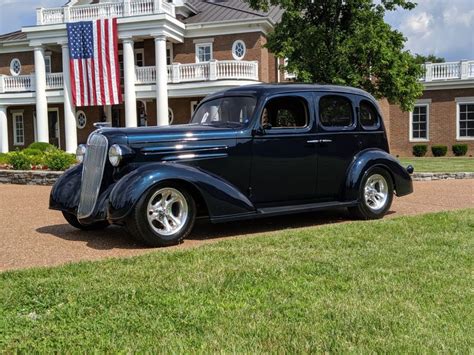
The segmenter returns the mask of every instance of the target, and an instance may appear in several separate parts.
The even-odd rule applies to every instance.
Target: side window
[[[262,114],[261,121],[262,125],[269,124],[274,128],[302,128],[308,126],[309,117],[306,100],[300,97],[291,96],[287,97],[280,97],[269,100],[264,109]]]
[[[359,107],[359,120],[362,127],[366,129],[377,129],[379,126],[379,116],[375,107],[369,101],[361,100]]]
[[[322,96],[319,102],[319,114],[320,122],[323,127],[338,128],[343,128],[352,126],[354,122],[353,112],[352,105],[351,101],[347,98],[343,96],[335,95]]]

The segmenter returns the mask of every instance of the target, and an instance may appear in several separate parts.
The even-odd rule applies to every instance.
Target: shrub
[[[65,152],[57,149],[46,153],[44,159],[44,163],[47,165],[48,169],[53,170],[60,171],[68,169],[72,165],[76,163],[76,160],[74,155]]]
[[[29,170],[31,167],[31,161],[29,157],[27,155],[20,151],[16,151],[14,152],[8,153],[8,163],[12,166],[14,170]]]
[[[22,150],[23,153],[29,156],[34,156],[43,155],[43,151],[39,150],[41,149],[31,148],[26,148]]]
[[[447,152],[447,146],[443,145],[435,145],[431,147],[431,149],[433,156],[438,157],[445,156]]]
[[[0,153],[0,164],[8,164],[8,154],[6,153]]]
[[[39,150],[43,152],[51,151],[53,150],[57,150],[57,148],[55,146],[45,142],[35,142],[31,144],[30,144],[27,149],[34,149]]]
[[[466,144],[455,144],[452,146],[452,150],[455,156],[462,156],[466,155],[466,154],[468,150],[468,145]]]
[[[413,153],[414,156],[418,157],[422,157],[426,155],[428,148],[428,146],[423,144],[419,144],[421,145],[414,145],[412,149]]]

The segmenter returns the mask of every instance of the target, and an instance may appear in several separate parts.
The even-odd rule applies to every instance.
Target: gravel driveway
[[[66,224],[60,212],[47,210],[50,187],[22,185],[0,185],[0,270],[16,269],[30,267],[55,265],[82,260],[91,260],[109,257],[121,257],[141,254],[155,250],[135,243],[133,239],[127,235],[124,229],[114,226],[101,231],[87,232],[80,231]],[[310,213],[250,221],[212,225],[202,222],[197,225],[192,236],[179,246],[165,249],[189,247],[211,242],[224,238],[270,232],[278,230],[320,225],[346,221],[347,215],[344,209],[319,213]],[[461,208],[474,207],[474,179],[419,182],[415,182],[415,194],[395,199],[387,218]]]

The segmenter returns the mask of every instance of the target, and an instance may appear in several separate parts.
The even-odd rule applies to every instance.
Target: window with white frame
[[[135,54],[135,64],[137,67],[141,67],[145,66],[144,51],[143,47],[139,49],[136,49],[134,50]]]
[[[474,100],[471,102],[458,102],[457,107],[457,121],[458,131],[457,138],[461,140],[464,139],[474,139]]]
[[[46,56],[45,57],[45,69],[46,73],[50,73],[52,72],[51,57],[50,55]]]
[[[10,71],[11,75],[16,76],[20,75],[21,71],[21,63],[19,59],[17,58],[13,58],[10,63]]]
[[[237,60],[242,60],[244,57],[246,53],[246,46],[243,40],[237,40],[233,43],[232,48],[232,54],[234,59]]]
[[[24,125],[23,112],[14,112],[12,113],[13,119],[13,131],[14,145],[24,145],[25,143],[24,130]]]
[[[196,109],[199,103],[199,101],[191,101],[190,104],[191,116],[192,116]]]
[[[425,141],[429,140],[429,104],[417,104],[414,108],[410,115],[410,141]]]
[[[196,61],[197,63],[202,62],[208,62],[213,59],[212,58],[212,43],[197,43],[196,46]]]
[[[171,65],[173,62],[173,44],[171,42],[167,42],[166,47],[166,55],[167,65]]]

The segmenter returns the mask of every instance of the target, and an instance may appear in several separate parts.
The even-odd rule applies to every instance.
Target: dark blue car
[[[405,169],[390,155],[382,117],[375,99],[365,91],[347,87],[291,84],[287,85],[252,85],[229,90],[209,96],[200,103],[189,124],[160,127],[125,128],[101,128],[91,134],[86,146],[79,146],[77,154],[80,164],[65,172],[52,188],[49,208],[60,210],[71,225],[83,229],[98,229],[113,224],[125,225],[132,235],[152,246],[164,246],[180,243],[191,231],[197,217],[204,217],[215,223],[319,210],[334,207],[347,207],[355,217],[365,219],[382,218],[391,206],[393,195],[403,196],[412,192],[411,167]]]

